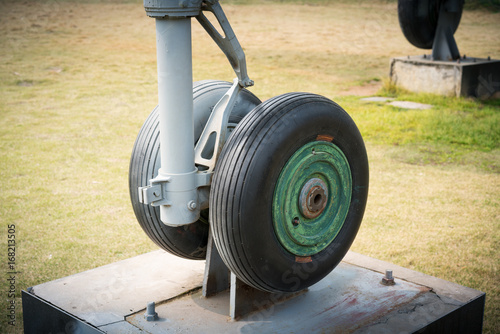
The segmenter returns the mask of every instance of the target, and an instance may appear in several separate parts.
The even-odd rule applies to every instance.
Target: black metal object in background
[[[461,18],[464,4],[464,0],[398,0],[398,14],[400,26],[403,33],[409,42],[416,47],[424,49],[432,49],[432,60],[456,60],[460,58],[459,51],[455,40],[453,36],[459,25]]]

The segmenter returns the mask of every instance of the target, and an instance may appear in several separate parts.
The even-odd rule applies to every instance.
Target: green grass
[[[392,96],[401,101],[412,101],[432,105],[432,109],[424,110],[416,110],[402,109],[390,106],[386,103],[365,103],[361,109],[357,98],[352,98],[344,103],[345,108],[351,109],[358,122],[358,126],[363,129],[364,138],[369,142],[406,148],[402,150],[396,150],[395,158],[409,163],[422,164],[446,165],[450,164],[474,166],[484,170],[499,173],[500,169],[500,117],[498,100],[482,101],[466,98],[447,97],[428,94],[414,94],[400,90],[396,93],[385,88],[378,93],[382,96]]]
[[[141,1],[88,3],[55,1],[19,2],[2,0],[0,7],[0,212],[2,219],[1,248],[6,249],[7,225],[16,224],[17,306],[17,327],[9,327],[2,316],[0,332],[23,332],[19,290],[156,249],[137,224],[128,197],[128,163],[134,140],[142,123],[157,103],[154,21],[146,17]],[[374,84],[377,88],[387,75],[390,57],[422,52],[407,43],[399,29],[394,2],[376,1],[325,3],[320,6],[285,5],[267,0],[264,5],[229,5],[224,7],[247,56],[250,77],[257,83],[252,89],[262,100],[288,91],[308,91],[324,95],[336,101],[352,115],[367,142],[371,173],[370,198],[364,221],[352,250],[487,292],[485,333],[495,333],[500,326],[499,255],[499,217],[500,209],[499,102],[412,94],[386,86],[379,94],[434,105],[429,111],[402,110],[382,104],[364,102],[345,92]],[[467,55],[500,58],[500,37],[499,14],[467,10],[457,34],[458,45]],[[234,75],[225,58],[197,24],[193,24],[194,80],[211,79],[233,80]],[[6,281],[2,279],[0,308],[6,309]]]

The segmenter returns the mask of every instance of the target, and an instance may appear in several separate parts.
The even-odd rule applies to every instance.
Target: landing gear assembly
[[[461,20],[465,0],[398,0],[398,14],[401,30],[408,41],[417,48],[426,49],[432,49],[431,54],[392,58],[390,68],[390,77],[392,83],[410,91],[437,94],[448,96],[469,96],[483,99],[496,98],[500,97],[500,60],[494,60],[489,56],[481,58],[461,55],[454,36]]]
[[[262,102],[246,88],[253,85],[247,74],[245,55],[217,0],[143,0],[147,14],[156,19],[159,102],[140,130],[132,152],[129,175],[130,195],[135,214],[145,232],[163,251],[157,251],[35,286],[22,292],[25,333],[73,332],[84,333],[197,333],[298,332],[319,333],[340,331],[411,332],[450,330],[459,333],[481,333],[485,294],[474,290],[348,251],[356,235],[363,217],[368,193],[368,160],[362,137],[351,117],[337,104],[324,97],[307,93],[287,93]],[[191,17],[197,19],[226,55],[237,76],[233,83],[211,80],[192,83]],[[222,31],[223,36],[204,15],[207,10],[213,13]]]
[[[156,19],[159,104],[146,121],[137,138],[132,155],[129,178],[131,199],[137,219],[146,233],[158,246],[175,255],[190,259],[205,259],[210,235],[225,265],[239,280],[256,289],[273,293],[302,291],[328,275],[346,254],[356,235],[363,217],[368,191],[368,160],[363,140],[353,120],[340,106],[325,97],[304,93],[288,93],[262,102],[246,89],[254,84],[248,77],[244,53],[218,1],[214,0],[144,0],[147,15]],[[192,84],[191,17],[196,18],[226,55],[237,76],[233,83],[208,81]],[[222,36],[205,15],[207,11],[213,13],[222,31]]]
[[[401,29],[404,35],[411,44],[419,48],[426,49],[432,49],[432,59],[437,60],[456,60],[460,58],[459,50],[453,35],[456,31],[459,25],[461,18],[464,4],[464,0],[398,0],[398,15]]]

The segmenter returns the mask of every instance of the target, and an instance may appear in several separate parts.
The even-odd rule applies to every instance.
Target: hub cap
[[[318,253],[327,247],[335,238],[343,226],[350,205],[352,189],[352,178],[348,161],[340,149],[330,142],[322,141],[315,141],[307,144],[297,150],[287,162],[279,175],[273,198],[273,223],[276,235],[284,248],[295,255],[302,256],[310,256]]]

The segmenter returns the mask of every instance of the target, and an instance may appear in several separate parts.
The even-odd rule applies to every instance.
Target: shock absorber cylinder
[[[158,80],[158,103],[160,123],[160,139],[161,167],[156,178],[150,181],[150,186],[139,189],[143,203],[160,207],[160,216],[163,223],[172,226],[177,226],[191,223],[197,220],[200,212],[197,188],[200,184],[200,178],[194,163],[193,97],[191,30],[191,17],[198,15],[201,9],[201,0],[188,1],[178,0],[144,0],[144,6],[148,16],[155,18],[156,22],[156,33]]]

